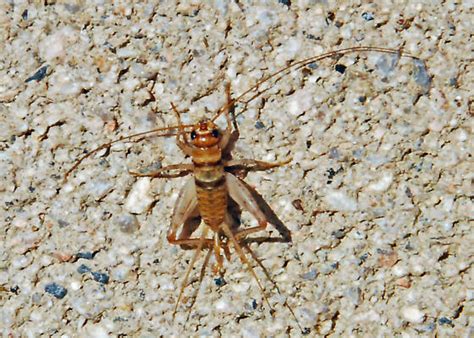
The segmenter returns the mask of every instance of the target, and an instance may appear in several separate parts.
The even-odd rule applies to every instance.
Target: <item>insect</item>
[[[205,269],[213,252],[216,261],[215,270],[223,274],[223,255],[229,260],[231,247],[255,280],[267,305],[272,308],[265,294],[265,290],[246,254],[249,253],[279,292],[278,288],[268,272],[248,245],[249,235],[265,230],[270,221],[261,208],[253,193],[238,174],[244,172],[273,169],[289,163],[291,159],[279,162],[271,163],[250,159],[233,160],[231,152],[234,144],[239,137],[239,131],[233,110],[235,104],[240,102],[246,105],[269,88],[261,88],[271,80],[278,81],[290,71],[304,67],[319,60],[351,53],[372,52],[388,53],[419,60],[418,58],[398,50],[374,47],[354,47],[329,52],[293,63],[259,80],[256,84],[233,99],[231,95],[230,85],[226,86],[227,102],[209,119],[203,119],[194,124],[182,124],[178,108],[171,102],[171,107],[177,118],[177,125],[152,130],[123,137],[104,144],[81,157],[75,163],[65,174],[65,180],[79,166],[82,161],[103,149],[109,148],[115,143],[127,141],[135,142],[146,137],[156,137],[175,136],[178,146],[184,153],[192,158],[192,163],[170,165],[151,172],[140,173],[131,171],[130,174],[138,177],[171,178],[193,175],[182,188],[176,202],[167,236],[168,242],[186,249],[196,250],[184,276],[174,310],[174,316],[181,300],[191,272],[202,251],[208,250],[202,266],[199,281],[202,281]],[[231,202],[251,214],[259,224],[251,227],[242,227],[231,215],[230,208]],[[226,121],[226,128],[222,131],[215,122],[223,114]],[[190,221],[197,217],[202,219],[202,224]],[[293,310],[286,304],[295,319]]]

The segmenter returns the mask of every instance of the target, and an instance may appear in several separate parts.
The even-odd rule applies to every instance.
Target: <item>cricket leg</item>
[[[266,295],[263,287],[250,262],[245,255],[237,239],[232,232],[229,226],[224,222],[222,225],[223,232],[232,243],[242,263],[246,265],[249,272],[255,279],[262,293],[263,297],[269,308],[271,313],[273,312],[273,308],[272,308]]]
[[[266,268],[258,257],[250,248],[248,244],[249,243],[242,242],[241,245],[244,249],[248,251],[252,257],[257,263],[263,271],[268,280],[272,283],[278,294],[282,295],[282,294],[276,282],[275,282]],[[288,303],[286,299],[285,300],[284,304],[287,309],[288,309],[296,323],[302,333],[305,332],[296,316],[296,315],[293,309]]]
[[[177,238],[177,233],[180,226],[186,224],[187,220],[195,214],[197,206],[197,198],[193,179],[190,179],[182,188],[179,194],[173,214],[170,227],[168,231],[167,238],[170,244],[184,246],[185,248],[192,247],[194,248],[199,246],[201,242],[201,238],[189,238],[193,232],[187,228],[183,230],[179,238]],[[213,243],[212,239],[205,239],[204,241],[205,247],[211,248]]]
[[[234,147],[236,142],[240,135],[234,112],[234,101],[232,100],[231,93],[230,83],[226,83],[225,87],[226,91],[227,102],[225,106],[224,114],[227,122],[226,130],[220,142],[221,149],[223,149],[222,154],[223,158],[230,158],[230,154]]]
[[[174,308],[173,315],[173,319],[175,315],[179,304],[181,300],[184,290],[187,285],[189,277],[190,274],[198,258],[206,240],[207,233],[208,231],[208,227],[204,227],[204,228],[201,235],[199,239],[197,239],[198,243],[197,242],[196,250],[190,263],[189,264],[183,280],[181,284],[179,295]]]
[[[282,166],[288,164],[293,159],[291,158],[280,162],[275,162],[271,163],[252,159],[244,159],[232,160],[228,161],[224,164],[227,171],[241,170],[252,171],[262,171]]]
[[[192,164],[175,164],[164,167],[152,172],[144,172],[144,173],[129,171],[129,174],[138,177],[166,178],[173,178],[185,176],[193,172],[193,168],[194,168]]]
[[[252,233],[265,230],[268,222],[265,215],[260,208],[251,193],[245,185],[236,177],[230,173],[226,173],[226,182],[230,197],[243,209],[244,209],[251,213],[257,220],[259,224],[258,226],[252,227],[245,229],[240,230],[234,233],[236,240],[238,240],[242,237],[244,237]]]
[[[208,252],[202,265],[199,277],[198,284],[198,285],[192,297],[192,301],[189,307],[186,321],[184,325],[187,323],[190,317],[192,308],[196,302],[202,282],[203,279],[205,274],[206,268],[212,253],[212,250],[208,250]]]

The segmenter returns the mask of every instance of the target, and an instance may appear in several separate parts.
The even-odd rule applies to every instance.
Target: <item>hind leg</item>
[[[197,248],[199,246],[212,247],[213,243],[212,239],[205,238],[204,241],[200,238],[191,238],[192,233],[200,226],[191,220],[198,215],[197,208],[197,198],[193,179],[190,179],[182,188],[178,196],[172,218],[170,227],[168,231],[167,238],[170,244],[182,246],[185,249]],[[182,226],[181,234],[177,235],[180,226]]]
[[[226,181],[230,197],[243,209],[251,213],[257,220],[260,225],[253,227],[236,231],[234,234],[235,239],[237,240],[250,234],[256,232],[265,230],[268,222],[266,217],[258,205],[258,204],[246,186],[236,177],[230,173],[226,173]]]

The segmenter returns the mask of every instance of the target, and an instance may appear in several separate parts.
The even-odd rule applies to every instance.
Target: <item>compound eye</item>
[[[212,134],[213,137],[216,138],[219,136],[219,130],[217,129],[213,129],[211,134]]]
[[[193,132],[192,130],[190,134],[191,140],[193,140],[197,137],[197,133],[193,130]]]

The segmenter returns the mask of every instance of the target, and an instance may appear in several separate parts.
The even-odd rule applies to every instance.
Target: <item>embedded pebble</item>
[[[123,215],[118,218],[117,222],[121,231],[125,233],[132,233],[138,230],[139,226],[137,218],[135,215]]]
[[[146,178],[140,178],[134,185],[125,203],[125,207],[128,212],[136,214],[141,214],[148,210],[154,200],[149,194],[151,189],[151,183],[150,179]]]
[[[232,309],[231,308],[230,304],[228,300],[224,298],[222,298],[217,301],[216,302],[215,307],[218,311],[223,312],[228,312]]]
[[[348,211],[352,212],[358,209],[357,201],[350,197],[342,191],[329,191],[324,198],[324,200],[332,210],[341,211]]]
[[[96,253],[90,252],[80,252],[76,254],[76,257],[79,258],[90,260],[94,258],[95,254]]]
[[[438,323],[441,325],[450,325],[452,324],[452,320],[448,319],[450,318],[445,317],[441,317],[438,319]]]
[[[108,274],[100,272],[93,272],[95,271],[91,272],[92,275],[94,280],[102,284],[106,284],[109,282],[109,278]]]
[[[77,268],[77,272],[79,272],[81,274],[87,273],[91,271],[91,267],[90,269],[87,265],[82,264]]]
[[[312,280],[316,279],[317,275],[317,271],[315,269],[311,269],[311,270],[303,274],[301,277],[306,280]]]
[[[46,66],[43,66],[39,69],[31,76],[26,79],[25,82],[29,82],[34,80],[38,82],[42,80],[46,75],[48,67],[48,65],[44,65]]]
[[[406,307],[402,309],[402,312],[404,319],[412,323],[421,323],[424,321],[425,315],[424,313],[420,311],[417,307]]]
[[[368,189],[374,191],[381,192],[385,191],[389,188],[393,181],[393,174],[391,173],[384,173],[384,174],[381,178],[370,184],[369,183]]]
[[[67,293],[67,289],[60,285],[55,283],[50,283],[45,286],[44,290],[48,293],[59,299],[61,299],[65,297]]]
[[[108,334],[108,330],[106,330],[106,328],[99,324],[96,324],[88,326],[84,330],[87,336],[97,338],[108,338],[112,337]]]

